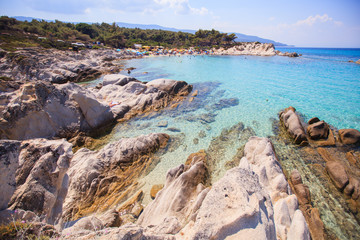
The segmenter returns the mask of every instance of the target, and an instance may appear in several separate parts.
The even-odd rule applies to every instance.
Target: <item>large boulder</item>
[[[186,238],[193,239],[223,239],[227,238],[238,239],[242,239],[246,238],[253,239],[276,239],[276,234],[273,217],[273,210],[270,198],[259,182],[258,176],[251,171],[238,167],[228,170],[224,177],[214,184],[202,202],[195,219],[183,231]]]
[[[8,194],[6,199],[2,199],[2,207],[8,205],[10,209],[20,209],[29,210],[44,218],[46,222],[53,223],[58,220],[61,215],[62,209],[62,201],[66,192],[63,185],[63,181],[72,156],[72,145],[64,140],[57,140],[35,139],[21,142],[15,141],[8,141],[4,140],[0,141],[0,148],[2,152],[1,159],[2,163],[8,164],[6,169],[1,169],[8,171],[3,175],[9,177],[6,181],[1,184],[1,191]]]
[[[274,221],[276,229],[277,237],[281,239],[287,239],[287,234],[292,224],[292,220],[295,212],[298,208],[298,200],[295,195],[291,193],[290,187],[286,180],[285,175],[284,175],[280,164],[277,159],[273,146],[268,138],[251,137],[246,144],[244,150],[244,156],[240,162],[240,167],[254,171],[259,177],[259,182],[270,195],[274,209]],[[294,176],[294,180],[300,181],[299,177]],[[302,225],[307,226],[306,221]],[[307,234],[306,232],[302,234]]]
[[[138,221],[139,224],[144,227],[152,225],[161,233],[167,233],[176,234],[181,229],[182,229],[192,215],[196,212],[209,189],[205,189],[202,183],[204,180],[206,172],[206,168],[203,162],[201,161],[196,163],[189,168],[185,165],[180,165],[168,171],[164,188],[157,193],[154,201],[149,204],[141,215]]]
[[[312,140],[327,139],[329,134],[329,126],[326,122],[322,121],[318,121],[309,125],[307,128],[307,132]]]
[[[159,79],[151,81],[146,84],[136,80],[123,80],[125,79],[129,79],[124,77],[114,84],[105,84],[97,93],[97,99],[107,102],[111,107],[112,112],[115,114],[116,118],[123,118],[125,114],[131,116],[142,113],[148,110],[157,110],[167,106],[174,98],[190,94],[193,85],[188,85],[186,82],[167,79]]]
[[[293,139],[296,144],[306,144],[307,142],[305,131],[302,125],[299,117],[295,112],[295,108],[291,107],[290,107],[279,113],[279,115],[280,119],[283,123],[288,132]]]
[[[9,95],[2,113],[2,120],[0,124],[0,134],[1,138],[20,140],[35,138],[50,138],[56,136],[67,137],[71,136],[80,131],[85,132],[90,131],[107,124],[114,120],[113,114],[110,110],[109,106],[98,101],[91,92],[77,85],[72,83],[61,85],[53,85],[40,82],[22,85],[20,89]]]
[[[338,133],[339,133],[339,137],[341,142],[344,144],[360,144],[360,133],[358,130],[354,129],[340,129]]]
[[[349,178],[344,167],[341,163],[334,161],[328,161],[326,164],[326,169],[330,177],[333,181],[335,185],[338,189],[343,190],[345,187],[349,182]]]

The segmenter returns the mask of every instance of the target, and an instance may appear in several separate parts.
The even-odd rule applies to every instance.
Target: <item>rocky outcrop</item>
[[[294,214],[298,208],[298,201],[295,195],[293,195],[282,171],[280,164],[277,159],[275,152],[271,143],[268,139],[265,138],[251,137],[245,146],[244,153],[244,158],[241,159],[240,163],[240,167],[249,169],[255,172],[259,177],[259,182],[266,190],[270,196],[274,207],[274,219],[277,237],[281,239],[286,239],[290,236],[294,237],[296,235],[295,239],[310,239],[309,232],[305,219],[300,225],[305,226],[302,232],[291,232],[296,229],[292,227],[294,218]],[[297,221],[300,221],[305,218],[298,217]],[[302,214],[301,212],[297,214]],[[300,224],[299,222],[295,224]]]
[[[93,79],[103,74],[120,71],[122,67],[119,62],[112,61],[116,59],[134,58],[133,54],[126,52],[121,52],[121,53],[111,50],[82,50],[81,52],[63,51],[52,49],[29,49],[18,50],[14,53],[8,54],[1,60],[0,65],[1,75],[8,77],[20,82],[42,80],[40,81],[55,83],[78,82]]]
[[[0,138],[21,140],[40,137],[45,138],[50,138],[56,136],[69,138],[74,136],[79,133],[91,133],[111,124],[117,119],[121,118],[128,119],[138,114],[153,110],[158,110],[166,106],[173,101],[179,101],[185,96],[191,92],[192,86],[185,82],[166,79],[162,79],[151,81],[146,84],[122,75],[115,75],[108,81],[115,84],[106,84],[99,90],[89,90],[73,83],[61,84],[48,84],[41,82],[37,82],[33,84],[24,84],[17,90],[10,92],[5,95],[0,103],[3,110],[0,115],[1,119],[0,124]]]
[[[245,237],[249,237],[253,239],[286,239],[290,237],[297,239],[310,239],[308,227],[301,211],[297,211],[298,203],[296,196],[291,194],[289,186],[282,172],[280,165],[276,159],[271,143],[268,139],[251,137],[245,147],[244,154],[239,166],[231,169],[218,181],[214,183],[211,189],[205,187],[207,178],[206,173],[207,158],[204,152],[190,156],[185,165],[181,165],[169,171],[164,188],[156,195],[155,200],[146,207],[138,222],[143,227],[154,233],[174,234],[180,238],[193,239],[224,239],[228,237],[239,239]],[[300,228],[293,226],[298,224]]]
[[[99,100],[107,102],[111,107],[112,112],[115,114],[116,118],[123,118],[126,113],[126,118],[129,118],[140,113],[143,113],[150,110],[158,110],[167,106],[172,101],[181,100],[181,97],[188,95],[192,90],[192,86],[187,84],[186,82],[167,79],[158,79],[151,81],[146,84],[138,81],[132,80],[123,76],[113,76],[119,79],[113,84],[105,84],[96,94]]]
[[[35,213],[49,223],[53,223],[61,217],[62,207],[62,201],[67,190],[63,188],[63,181],[72,156],[72,145],[64,140],[57,140],[35,139],[21,142],[2,140],[0,141],[1,159],[2,170],[7,171],[3,174],[9,178],[5,179],[1,178],[1,191],[6,193],[6,199],[2,198],[2,208],[9,206],[10,209],[20,209],[29,210]]]
[[[279,117],[281,121],[285,127],[287,131],[294,140],[296,144],[306,145],[307,144],[307,140],[305,131],[302,125],[299,116],[295,113],[296,109],[292,107],[290,107],[281,112],[280,111]]]
[[[272,56],[276,55],[275,48],[273,44],[269,43],[249,42],[251,43],[239,43],[239,45],[237,45],[231,48],[226,49],[222,48],[217,49],[213,49],[214,54],[217,55],[247,55],[268,56]]]
[[[0,132],[2,138],[21,140],[41,137],[44,138],[50,138],[56,136],[61,136],[66,137],[80,131],[87,132],[110,123],[114,120],[114,116],[109,106],[97,100],[94,94],[87,90],[75,84],[71,83],[60,85],[45,84],[41,82],[37,82],[32,84],[23,84],[20,89],[7,95],[6,101],[4,101],[3,110],[1,115]]]
[[[283,52],[276,50],[275,53],[276,51],[276,55],[280,56],[295,57],[299,57],[299,54],[295,52]]]
[[[338,133],[339,133],[339,139],[341,143],[346,144],[355,144],[359,145],[360,143],[360,133],[358,130],[354,129],[340,129]]]
[[[109,75],[105,75],[103,79],[102,86],[110,85],[111,84],[116,85],[123,86],[130,82],[131,81],[135,81],[139,82],[139,81],[132,77],[126,75],[120,74],[107,74]]]
[[[312,118],[311,120],[310,118],[309,124],[307,128],[307,132],[309,136],[312,140],[327,139],[329,134],[329,126],[325,121],[321,121],[317,118]]]
[[[302,178],[298,170],[294,169],[291,173],[290,180],[291,185],[298,199],[299,203],[299,208],[301,209],[308,224],[312,239],[317,240],[321,240],[326,239],[324,224],[320,217],[319,209],[312,207],[310,194],[309,187],[303,183]],[[300,228],[303,224],[298,224],[294,223]],[[290,235],[291,236],[287,236],[292,239],[297,239]],[[297,231],[296,229],[293,230]]]
[[[65,220],[75,219],[96,212],[101,212],[113,207],[127,199],[135,189],[137,178],[141,176],[152,163],[151,155],[159,149],[166,146],[169,136],[165,134],[151,134],[144,136],[140,136],[136,138],[124,139],[109,144],[100,150],[94,151],[85,148],[78,150],[71,161],[71,165],[67,173],[69,177],[68,184],[68,193],[64,202],[64,209],[63,216]]]

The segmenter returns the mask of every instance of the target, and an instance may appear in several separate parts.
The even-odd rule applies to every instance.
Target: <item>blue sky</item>
[[[85,22],[123,22],[143,24],[155,24],[183,29],[215,29],[226,32],[235,32],[267,38],[277,41],[301,47],[360,47],[360,0],[232,0],[60,0],[0,0],[0,15],[15,16],[26,16],[52,20],[56,19],[64,21]]]

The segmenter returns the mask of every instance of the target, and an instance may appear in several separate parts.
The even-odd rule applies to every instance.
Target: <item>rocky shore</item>
[[[276,56],[274,55],[283,56],[294,57],[298,57],[300,56],[296,53],[281,52],[275,49],[274,45],[270,43],[265,43],[252,42],[248,43],[240,43],[239,45],[226,49],[222,48],[218,49],[213,49],[214,53],[212,54],[217,55],[246,55],[265,56]]]
[[[138,57],[135,53],[124,51],[118,52],[108,49],[102,49],[90,50],[86,49],[78,51],[63,51],[55,49],[31,48],[18,50],[12,53],[1,52],[5,54],[0,59],[0,67],[1,77],[6,77],[16,82],[39,81],[54,83],[78,82],[82,81],[91,80],[103,74],[116,73],[123,69],[123,65],[119,60],[135,58]],[[4,80],[1,80],[1,86],[6,88]]]
[[[55,53],[54,61],[40,54],[28,55],[22,53],[9,62],[10,58],[2,59],[0,67],[11,80],[2,80],[0,108],[0,189],[3,193],[0,197],[0,223],[5,230],[15,225],[13,233],[8,229],[4,238],[15,239],[20,235],[45,236],[63,239],[280,239],[336,239],[335,229],[329,229],[329,225],[346,226],[346,237],[355,239],[359,237],[358,228],[360,220],[360,131],[353,129],[337,129],[315,117],[305,123],[293,106],[280,111],[279,121],[274,121],[275,136],[264,138],[256,137],[254,131],[240,123],[221,131],[220,135],[213,139],[208,148],[193,153],[179,165],[167,170],[165,183],[153,186],[152,192],[145,192],[141,189],[139,180],[150,172],[159,162],[159,156],[179,146],[182,138],[164,133],[154,133],[110,142],[95,150],[89,149],[93,137],[120,122],[125,122],[136,116],[156,113],[166,108],[191,111],[193,101],[205,105],[189,83],[167,79],[157,79],[147,82],[142,82],[130,76],[118,74],[105,75],[102,83],[93,88],[85,88],[72,82],[92,76],[84,73],[97,70],[95,75],[113,71],[120,67],[113,59],[122,59],[128,56],[85,51],[83,56],[78,53]],[[216,111],[240,104],[237,98],[223,98],[211,106],[212,114],[186,115],[187,122],[196,121],[204,125],[215,121]],[[222,50],[218,54],[243,54],[267,56],[278,54],[271,45],[253,43],[244,45],[244,49]],[[225,163],[221,162],[228,148],[234,149],[232,158]],[[144,196],[150,194],[153,200],[145,206],[143,202]],[[104,54],[110,58],[113,63],[104,64]],[[176,133],[181,130],[170,127],[166,130]],[[158,127],[167,127],[167,122],[159,122]],[[28,68],[21,61],[31,61]],[[344,211],[351,217],[344,221]],[[67,70],[72,63],[79,67]],[[333,213],[332,218],[328,218],[328,209]],[[181,113],[174,112],[173,116],[178,118]],[[207,134],[203,132],[197,136],[202,137]],[[20,55],[26,57],[19,60]]]

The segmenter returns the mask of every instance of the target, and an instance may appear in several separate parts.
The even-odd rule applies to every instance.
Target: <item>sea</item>
[[[270,137],[275,135],[279,112],[292,105],[305,122],[314,117],[327,122],[335,129],[354,128],[360,130],[360,64],[353,63],[360,59],[360,49],[310,48],[281,48],[276,49],[285,52],[296,52],[302,56],[294,58],[279,56],[264,57],[260,56],[172,56],[150,57],[125,61],[124,68],[135,67],[130,75],[144,82],[159,78],[165,78],[183,81],[193,85],[194,98],[190,96],[176,108],[168,108],[158,113],[138,117],[126,123],[119,123],[104,142],[112,142],[124,137],[133,137],[154,132],[163,132],[169,134],[174,141],[172,150],[162,154],[160,160],[153,169],[138,182],[144,192],[149,192],[153,184],[164,184],[167,171],[185,162],[189,155],[202,149],[214,149],[222,138],[226,138],[226,130],[240,123],[243,128],[250,129],[251,134],[261,137]],[[350,221],[351,217],[346,215],[343,219],[332,215],[330,210],[333,205],[344,211],[342,202],[329,202],[319,197],[315,201],[324,217],[325,227],[332,230],[338,239],[350,239],[354,231],[350,229],[346,230],[340,222]],[[240,133],[238,141],[232,141],[233,145],[220,150],[217,176],[213,176],[213,182],[222,177],[226,170],[223,166],[234,157],[239,148],[245,144]],[[314,195],[321,195],[325,190],[321,189],[322,183],[315,179],[308,182]],[[152,200],[145,193],[144,205]],[[352,218],[353,227],[357,228],[356,220]],[[94,84],[103,81],[100,77]],[[278,148],[287,149],[286,145]],[[302,174],[313,174],[306,171]]]

